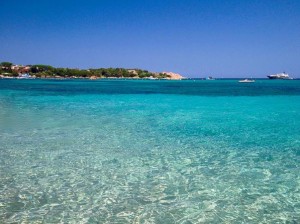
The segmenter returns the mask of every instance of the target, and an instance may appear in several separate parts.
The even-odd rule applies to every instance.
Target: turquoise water
[[[258,80],[254,83],[239,83],[235,80],[207,81],[135,81],[103,80],[99,81],[71,80],[0,80],[0,223],[205,223],[300,223],[300,80]]]

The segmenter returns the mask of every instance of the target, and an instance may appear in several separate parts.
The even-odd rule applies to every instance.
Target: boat
[[[154,76],[150,76],[146,79],[152,80],[156,80],[157,78],[152,77]]]
[[[294,79],[290,77],[289,76],[287,73],[284,72],[282,73],[271,75],[266,76],[270,79]]]
[[[31,75],[30,75],[27,73],[23,74],[21,74],[16,78],[21,79],[31,79],[32,78]]]
[[[210,76],[205,79],[207,80],[216,80],[211,76]]]
[[[240,80],[237,82],[242,83],[251,83],[255,82],[255,80],[249,79],[243,79],[245,80]]]

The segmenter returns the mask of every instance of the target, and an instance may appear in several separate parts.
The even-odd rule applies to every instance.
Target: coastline
[[[163,78],[143,78],[133,77],[135,78],[127,77],[96,77],[98,78],[85,77],[38,77],[22,78],[18,77],[6,76],[0,75],[0,79],[5,79],[24,80],[31,80],[35,79],[42,80],[89,80],[93,81],[100,80],[161,80],[174,81],[178,81],[182,80],[182,81],[186,80],[203,81],[207,81],[211,82],[211,80],[207,80],[206,78],[192,78],[182,77],[181,79]],[[278,81],[282,80],[287,81],[299,80],[299,78],[287,79],[279,79],[259,78],[255,78],[255,80],[263,80]],[[233,78],[215,78],[214,81],[223,80],[237,80],[244,79],[244,77],[235,77]]]
[[[107,77],[99,78],[81,77],[38,77],[24,78],[16,77],[4,76],[0,76],[0,79],[5,79],[24,80],[32,80],[36,79],[41,80],[89,80],[93,81],[100,80],[166,80],[170,81],[179,80],[191,80],[188,78],[177,79],[167,78],[139,78],[121,77]]]
[[[0,65],[0,78],[10,78],[27,79],[32,78],[71,79],[88,79],[95,80],[104,78],[113,79],[125,78],[126,79],[148,79],[153,80],[157,79],[176,80],[180,80],[184,78],[183,76],[177,73],[171,72],[152,72],[147,70],[135,68],[134,69],[118,68],[91,68],[87,69],[71,68],[59,68],[48,65],[36,64],[38,65],[17,65],[10,62],[2,62]]]

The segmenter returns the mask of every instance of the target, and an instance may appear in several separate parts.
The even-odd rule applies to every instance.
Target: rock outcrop
[[[168,79],[176,80],[180,80],[184,78],[183,76],[177,73],[169,72],[162,72],[162,73],[167,75],[170,77]]]

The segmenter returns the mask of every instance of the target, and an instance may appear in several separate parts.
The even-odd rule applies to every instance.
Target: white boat
[[[153,77],[154,76],[150,76],[146,79],[153,80],[158,79]]]
[[[23,74],[21,74],[16,78],[21,79],[31,79],[32,78],[31,75],[30,75],[27,73]]]
[[[210,76],[205,79],[207,80],[216,80],[211,76]]]
[[[244,83],[251,83],[255,82],[255,80],[249,79],[243,79],[245,80],[240,80],[237,82]]]
[[[290,77],[289,76],[289,75],[284,72],[282,73],[271,75],[266,76],[270,79],[294,79]]]

